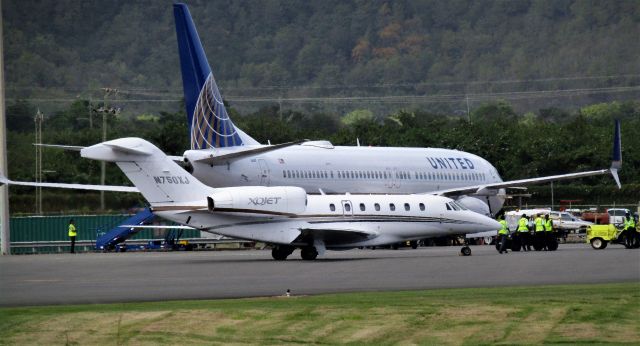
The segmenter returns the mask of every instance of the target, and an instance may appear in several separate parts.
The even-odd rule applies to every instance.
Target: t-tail
[[[135,186],[152,207],[160,205],[167,206],[174,206],[180,208],[185,206],[205,204],[207,197],[214,189],[205,185],[192,176],[154,145],[140,138],[120,138],[81,149],[81,157],[102,161],[115,162],[127,177]]]
[[[185,4],[173,4],[184,94],[191,149],[202,149],[238,146],[258,143],[250,137],[234,126],[224,106],[222,97],[217,86],[190,13]]]

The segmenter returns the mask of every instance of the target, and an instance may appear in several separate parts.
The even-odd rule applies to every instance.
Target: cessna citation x
[[[153,212],[159,216],[182,225],[234,238],[264,242],[273,245],[272,255],[275,260],[284,260],[297,248],[301,248],[301,257],[306,260],[313,260],[327,249],[339,250],[367,246],[376,246],[446,235],[461,235],[467,233],[500,229],[500,224],[491,218],[469,210],[461,204],[449,198],[433,195],[358,195],[352,194],[330,195],[308,195],[301,187],[283,186],[252,186],[213,188],[205,185],[191,175],[151,143],[139,138],[120,138],[81,149],[81,157],[102,161],[115,162],[135,187],[48,183],[15,182],[2,177],[0,183],[18,185],[113,191],[140,192],[150,204]],[[470,255],[470,249],[466,246],[460,251],[465,255]]]
[[[504,202],[506,188],[611,173],[617,181],[618,164],[607,169],[503,182],[494,166],[479,156],[460,151],[436,148],[405,148],[333,146],[329,141],[296,142],[274,145],[262,145],[235,126],[228,115],[187,6],[183,4],[174,4],[174,13],[179,50],[186,110],[191,146],[182,157],[189,171],[203,183],[214,187],[253,185],[271,186],[276,185],[297,186],[302,188],[308,193],[352,193],[397,194],[420,193],[449,196],[467,208],[485,215],[493,215],[501,209]],[[614,148],[614,161],[619,161],[619,125],[616,125],[616,144]]]

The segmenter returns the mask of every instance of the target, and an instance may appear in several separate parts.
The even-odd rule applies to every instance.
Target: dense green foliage
[[[281,113],[276,106],[243,116],[230,107],[230,113],[237,126],[262,143],[278,143],[301,139],[326,139],[337,145],[355,145],[357,138],[362,145],[412,147],[445,147],[474,153],[488,160],[497,168],[503,179],[507,180],[606,168],[610,162],[613,128],[613,119],[621,119],[624,166],[620,174],[624,187],[618,192],[610,176],[591,177],[557,184],[555,199],[583,199],[585,203],[636,203],[640,194],[640,137],[636,134],[640,125],[640,102],[598,104],[585,107],[574,113],[568,113],[553,109],[543,110],[544,117],[529,113],[519,116],[506,101],[486,104],[478,108],[470,115],[469,119],[432,113],[402,111],[380,118],[374,117],[364,109],[342,118],[335,114],[314,113],[310,114],[288,111]],[[168,154],[179,155],[188,147],[186,117],[183,112],[141,116],[131,119],[110,116],[108,123],[108,138],[131,136],[142,137],[155,143]],[[43,142],[86,146],[99,142],[101,138],[101,120],[91,129],[85,118],[89,108],[86,101],[77,101],[69,109],[55,113],[44,121]],[[98,162],[80,159],[77,153],[45,148],[43,163],[46,181],[86,183],[99,183],[100,167]],[[32,125],[22,127],[20,120],[9,124],[9,175],[16,180],[33,180],[35,166]],[[14,212],[32,210],[33,190],[12,188]],[[22,101],[8,106],[9,119],[24,119],[35,111],[31,105]],[[86,211],[95,208],[95,193],[75,200],[66,200],[69,208]],[[128,184],[127,178],[113,165],[107,165],[107,184]],[[125,210],[141,200],[130,197],[110,197],[112,208]],[[533,201],[548,203],[548,186],[536,188]],[[61,205],[55,202],[58,194],[48,193],[49,202],[44,207],[51,211],[58,211]]]
[[[640,1],[624,0],[410,1],[351,1],[216,0],[188,2],[220,88],[233,107],[232,116],[237,125],[259,141],[277,143],[302,138],[331,140],[336,145],[354,145],[357,137],[365,145],[452,147],[480,155],[496,165],[504,180],[607,167],[609,158],[612,118],[623,118],[624,168],[620,175],[626,187],[619,193],[607,176],[560,184],[556,199],[580,198],[591,203],[636,202],[639,191],[640,66],[636,62],[639,55]],[[94,111],[104,105],[102,87],[117,87],[121,92],[106,99],[109,105],[124,108],[119,117],[108,116],[108,138],[134,135],[147,138],[171,154],[180,154],[187,146],[177,48],[171,3],[85,0],[35,1],[4,1],[3,22],[11,178],[30,180],[34,177],[33,118],[37,108],[45,110],[44,142],[86,146],[101,141],[102,118]],[[98,183],[99,163],[79,160],[75,154],[47,149],[44,156],[45,181]],[[13,211],[28,211],[33,204],[31,191],[13,188]],[[94,210],[95,194],[83,194],[72,209]],[[125,177],[110,164],[107,183],[126,183]],[[538,200],[549,201],[547,186],[533,189]],[[56,206],[56,194],[47,192],[45,206]],[[119,197],[111,197],[113,209],[124,201]],[[125,197],[127,204],[138,202],[135,198]]]
[[[640,3],[634,0],[618,1],[541,0],[495,1],[407,1],[326,0],[322,1],[244,0],[238,1],[219,0],[215,1],[190,1],[189,5],[216,76],[227,98],[235,98],[237,109],[250,105],[238,96],[293,97],[408,95],[426,97],[426,101],[391,100],[394,111],[408,103],[427,105],[433,110],[461,110],[463,97],[436,99],[434,95],[471,95],[472,107],[486,100],[482,93],[498,93],[522,110],[533,111],[553,105],[563,107],[638,97],[640,47],[637,43],[640,30]],[[16,97],[57,97],[68,99],[97,92],[99,87],[114,86],[123,89],[122,98],[176,99],[182,93],[172,11],[169,1],[144,2],[87,0],[33,1],[4,1],[5,53],[8,91]],[[541,93],[546,90],[602,88],[607,90],[563,93]],[[613,87],[632,87],[625,91],[607,89]],[[532,94],[510,94],[510,92],[536,91]]]

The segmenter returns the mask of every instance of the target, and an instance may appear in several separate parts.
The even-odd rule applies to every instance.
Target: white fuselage
[[[192,205],[184,210],[178,210],[173,206],[167,211],[161,206],[154,207],[154,212],[160,216],[182,224],[235,238],[252,240],[278,244],[308,245],[309,240],[305,238],[305,229],[313,234],[312,244],[320,241],[327,249],[381,245],[446,235],[455,235],[499,229],[499,224],[493,219],[465,209],[449,198],[431,195],[309,195],[304,213],[266,213],[262,210],[226,210],[222,211],[210,210],[205,206],[196,207]]]
[[[317,146],[312,143],[289,147],[251,157],[234,160],[225,165],[212,165],[194,162],[198,159],[232,152],[235,149],[188,150],[183,155],[193,164],[193,175],[209,186],[220,187],[250,185],[275,186],[298,186],[303,188],[309,193],[319,193],[321,189],[326,193],[368,193],[399,194],[431,192],[453,188],[486,184],[502,181],[497,171],[489,162],[478,156],[461,151],[435,148],[358,147]]]

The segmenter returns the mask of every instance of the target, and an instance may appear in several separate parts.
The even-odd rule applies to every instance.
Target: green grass
[[[7,308],[0,309],[0,344],[117,344],[383,344],[435,344],[468,345],[499,344],[640,344],[640,282],[616,284],[465,289],[340,294],[312,296],[193,301]]]

